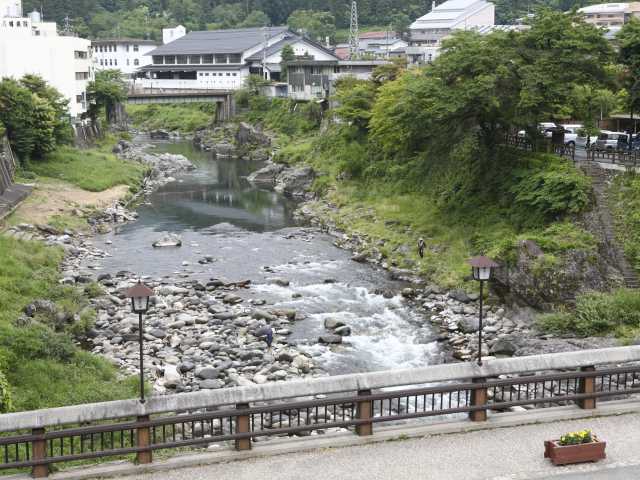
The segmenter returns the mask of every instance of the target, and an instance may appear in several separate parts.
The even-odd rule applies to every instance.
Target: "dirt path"
[[[80,210],[92,207],[107,207],[127,194],[129,187],[125,185],[119,185],[101,192],[90,192],[65,182],[51,179],[40,179],[29,198],[24,201],[9,218],[8,222],[12,224],[20,223],[41,224],[48,224],[54,219],[63,216],[75,216],[79,221],[82,213]]]

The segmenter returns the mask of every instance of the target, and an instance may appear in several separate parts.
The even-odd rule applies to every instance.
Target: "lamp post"
[[[468,263],[471,265],[472,269],[473,278],[480,282],[479,309],[479,327],[478,331],[479,337],[478,342],[478,358],[477,362],[480,367],[482,364],[482,341],[483,319],[483,286],[484,282],[490,280],[492,269],[498,267],[498,264],[486,256],[478,256],[470,259]]]
[[[132,312],[139,314],[139,338],[140,360],[140,402],[145,404],[144,391],[144,377],[143,346],[143,314],[147,312],[149,307],[149,298],[154,294],[153,290],[148,287],[139,280],[138,283],[127,291],[126,297],[131,298],[132,304]]]

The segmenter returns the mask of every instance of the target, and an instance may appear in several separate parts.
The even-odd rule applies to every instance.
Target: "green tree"
[[[0,121],[4,126],[10,142],[15,152],[22,161],[38,158],[51,151],[55,148],[55,126],[57,121],[54,108],[47,101],[23,86],[16,80],[5,78],[0,83]]]
[[[260,27],[269,25],[270,21],[269,17],[263,12],[258,10],[254,10],[247,17],[237,25],[240,28]]]
[[[69,113],[68,109],[69,101],[60,92],[50,85],[42,78],[36,75],[27,74],[20,80],[20,84],[27,89],[41,98],[47,101],[54,111],[55,119],[54,130],[53,132],[56,144],[67,144],[73,142],[73,131],[69,119]]]
[[[334,109],[334,113],[342,120],[354,126],[362,133],[366,133],[372,113],[372,109],[376,95],[375,85],[371,82],[357,79],[353,77],[344,77],[337,82],[335,100],[337,105]]]
[[[619,49],[618,57],[620,62],[624,67],[624,71],[621,77],[621,82],[627,93],[627,107],[632,115],[636,112],[640,111],[640,20],[633,18],[617,33],[616,39]]]
[[[293,30],[309,37],[315,40],[323,41],[327,37],[334,37],[336,29],[335,24],[335,19],[330,13],[324,12],[317,12],[309,10],[296,10],[291,14],[287,20],[288,26]]]
[[[288,68],[287,63],[295,60],[295,53],[291,45],[287,44],[282,48],[281,53],[281,78],[283,81],[287,79],[288,73]]]
[[[116,105],[126,99],[127,94],[126,85],[122,79],[120,70],[104,70],[96,73],[95,80],[89,83],[87,90],[87,94],[89,101],[89,114],[92,120],[95,121],[103,110],[104,111],[107,122],[111,123]]]
[[[409,27],[411,23],[411,18],[405,13],[401,12],[397,12],[392,15],[390,19],[393,30],[398,34],[402,36],[406,35],[409,31]]]

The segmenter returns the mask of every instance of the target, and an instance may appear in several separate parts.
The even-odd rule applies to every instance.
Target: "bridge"
[[[589,418],[589,422],[562,424],[569,428],[589,428],[598,412],[607,415],[635,412],[625,421],[638,427],[640,406],[635,395],[640,393],[640,346],[634,346],[488,360],[481,366],[471,362],[436,365],[413,369],[336,376],[152,397],[145,404],[135,400],[125,400],[0,415],[0,469],[31,469],[35,478],[48,477],[51,465],[74,461],[134,454],[138,465],[119,464],[111,474],[104,465],[96,476],[113,476],[244,458],[254,455],[368,443],[438,433],[447,433],[561,420]],[[154,451],[212,447],[217,450],[215,455],[199,454],[154,463]],[[453,452],[439,461],[454,464],[458,454]],[[487,457],[500,453],[490,445],[485,447]],[[616,431],[611,425],[602,423],[604,431],[601,435]],[[537,451],[527,453],[535,457],[542,456],[542,445],[536,445]],[[565,432],[547,429],[545,435],[558,435]],[[625,439],[627,444],[638,445],[635,437]],[[521,442],[529,441],[523,429]]]
[[[193,103],[217,103],[216,122],[222,122],[228,120],[235,114],[235,104],[233,96],[234,90],[193,89],[175,88],[171,89],[163,88],[137,88],[130,90],[128,94],[127,103],[132,104]]]

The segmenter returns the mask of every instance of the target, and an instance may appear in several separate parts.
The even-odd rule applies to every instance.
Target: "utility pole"
[[[357,4],[356,0],[353,0],[351,6],[350,34],[349,35],[349,56],[350,60],[354,60],[357,57],[359,49],[358,17],[357,8]]]
[[[268,38],[268,27],[264,25],[263,30],[263,40],[262,63],[262,75],[264,80],[266,80],[266,60],[267,56]]]

